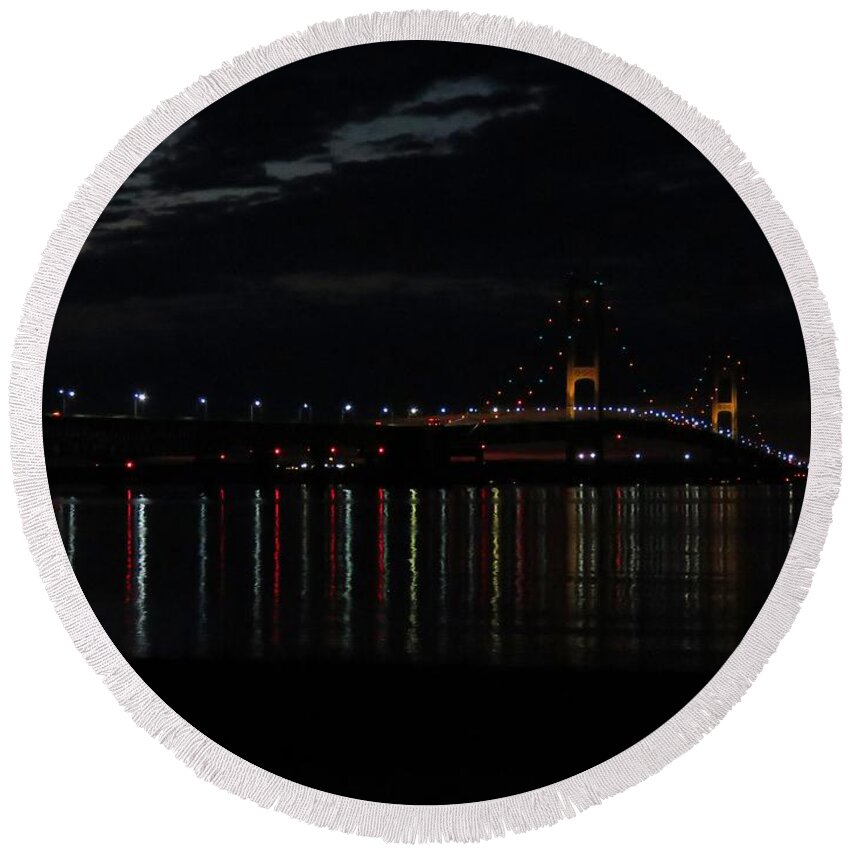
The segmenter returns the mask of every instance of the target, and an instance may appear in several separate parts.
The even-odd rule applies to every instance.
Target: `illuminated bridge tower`
[[[728,432],[733,440],[737,440],[739,432],[738,427],[738,365],[725,365],[716,371],[711,403],[711,420],[712,430],[717,433]]]
[[[571,323],[566,350],[566,411],[568,420],[573,420],[589,408],[593,418],[599,418],[600,408],[600,359],[602,316],[602,301],[598,286],[580,291],[571,287],[569,296]]]
[[[593,400],[592,404],[598,417],[599,407],[599,359],[598,352],[595,352],[593,359],[590,363],[578,363],[573,349],[569,347],[567,356],[566,377],[566,403],[567,415],[569,419],[576,419],[579,405],[576,404],[577,387],[584,382],[592,383]]]

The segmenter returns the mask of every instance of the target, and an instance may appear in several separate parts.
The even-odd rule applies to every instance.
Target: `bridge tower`
[[[739,432],[738,427],[738,370],[737,365],[724,365],[716,371],[711,403],[711,420],[712,430],[718,434],[721,430],[720,419],[721,414],[729,414],[730,420],[729,429],[732,440],[737,440]],[[723,391],[728,388],[728,392]]]
[[[583,381],[589,381],[593,383],[593,403],[597,417],[599,410],[599,359],[597,351],[592,362],[588,364],[577,364],[574,353],[570,348],[567,356],[566,379],[566,403],[567,415],[569,419],[575,419],[578,411],[576,403],[576,386]]]
[[[577,404],[577,386],[584,382],[592,383],[592,394],[593,418],[600,419],[600,357],[602,322],[602,301],[598,286],[585,290],[578,290],[572,285],[569,292],[570,316],[574,319],[566,348],[566,410],[568,420],[577,419],[578,407],[583,406]]]

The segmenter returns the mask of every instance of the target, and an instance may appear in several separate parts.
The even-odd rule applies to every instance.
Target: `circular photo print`
[[[154,149],[110,200],[77,258],[55,317],[44,376],[43,443],[56,521],[78,583],[106,633],[131,667],[170,708],[211,740],[267,772],[321,791],[382,803],[439,804],[484,801],[537,789],[594,767],[642,740],[687,705],[729,658],[763,606],[788,554],[806,486],[811,414],[807,359],[795,305],[775,255],[744,202],[703,154],[656,114],[614,87],[558,62],[504,48],[435,41],[404,41],[343,48],[298,61],[249,82],[201,111]]]

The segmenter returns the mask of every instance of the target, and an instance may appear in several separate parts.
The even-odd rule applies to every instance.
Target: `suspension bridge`
[[[339,422],[316,422],[300,413],[294,421],[207,421],[204,416],[177,420],[47,415],[43,426],[48,473],[72,478],[193,477],[205,480],[369,476],[386,479],[491,480],[502,476],[516,480],[607,481],[789,481],[806,476],[806,461],[766,444],[755,411],[742,416],[748,394],[745,365],[730,352],[707,357],[676,405],[665,404],[653,393],[602,282],[596,278],[581,286],[574,285],[550,307],[526,361],[515,365],[489,394],[460,410],[411,408],[396,416],[387,406],[375,417],[356,417],[345,408]]]

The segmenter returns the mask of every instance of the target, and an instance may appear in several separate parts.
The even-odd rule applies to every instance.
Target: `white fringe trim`
[[[76,646],[137,723],[174,752],[201,777],[226,790],[309,823],[398,842],[480,840],[548,825],[573,815],[645,779],[694,745],[738,702],[786,633],[807,593],[829,525],[840,476],[840,399],[833,327],[811,263],[799,235],[762,179],[716,121],[709,120],[642,70],[575,38],[508,18],[449,12],[422,11],[367,15],[322,24],[241,55],[160,105],[125,136],[79,189],[51,237],[26,300],[13,355],[10,409],[14,476],[25,533],[52,602]],[[55,523],[45,470],[41,428],[43,372],[51,327],[68,274],[95,221],[122,183],[154,148],[193,115],[237,87],[290,62],[339,48],[385,40],[424,39],[488,44],[528,52],[572,66],[618,88],[651,109],[695,145],[738,192],[765,233],[785,275],[798,310],[808,356],[812,406],[812,440],[808,483],[798,527],[783,569],[767,601],[744,640],[703,690],[668,722],[633,747],[594,768],[533,792],[482,802],[448,805],[390,805],[342,797],[302,786],[260,769],[221,747],[181,719],[133,671],[107,637],[76,582]]]

